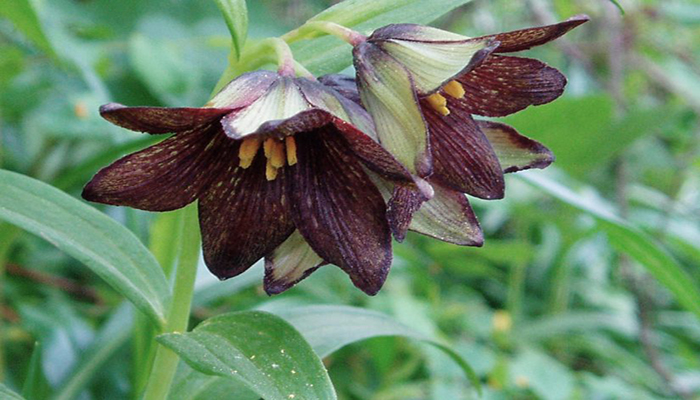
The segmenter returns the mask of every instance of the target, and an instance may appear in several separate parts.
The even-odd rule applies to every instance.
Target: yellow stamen
[[[290,166],[294,165],[298,162],[297,155],[297,149],[295,140],[293,136],[288,136],[285,138],[286,150],[287,162]]]
[[[278,169],[272,165],[272,161],[269,159],[267,160],[266,169],[266,180],[271,181],[275,180],[278,174]]]
[[[246,169],[250,167],[260,147],[261,143],[259,139],[254,138],[252,139],[244,139],[239,149],[240,167]]]
[[[444,91],[449,95],[454,98],[459,99],[463,98],[466,92],[465,91],[462,85],[458,82],[453,80],[448,83],[448,84],[444,86]]]
[[[450,111],[447,107],[447,102],[446,98],[439,94],[438,92],[427,97],[428,102],[432,108],[444,116],[450,115]]]
[[[272,153],[270,158],[272,165],[276,168],[280,168],[284,166],[286,161],[284,144],[280,141],[276,141],[272,149]]]

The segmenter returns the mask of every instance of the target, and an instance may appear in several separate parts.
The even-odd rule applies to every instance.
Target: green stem
[[[21,232],[16,226],[4,223],[0,223],[0,306],[4,305],[4,300],[2,296],[5,278],[5,268],[10,251],[14,242]],[[4,336],[2,331],[3,329],[2,319],[0,319],[0,381],[4,381],[5,375],[5,362],[4,343],[1,341]]]
[[[355,46],[367,40],[366,36],[356,31],[333,22],[325,21],[311,21],[303,25],[297,29],[289,32],[280,38],[288,43],[292,43],[302,39],[307,39],[315,34],[319,32],[332,35],[337,37],[353,46]]]
[[[184,215],[184,221],[180,244],[180,256],[175,272],[172,303],[168,315],[164,332],[170,333],[187,331],[193,294],[200,249],[200,235],[198,226],[197,209],[196,205],[190,205],[181,211]],[[159,344],[147,386],[143,396],[143,400],[162,400],[166,398],[170,389],[179,361],[177,354]]]
[[[177,212],[159,213],[151,227],[149,249],[155,257],[168,279],[172,277],[173,269],[178,256],[184,220],[184,212]],[[134,369],[133,390],[135,394],[142,393],[146,385],[155,357],[156,350],[155,337],[158,333],[155,327],[146,316],[139,313],[135,315],[133,346],[134,350]]]

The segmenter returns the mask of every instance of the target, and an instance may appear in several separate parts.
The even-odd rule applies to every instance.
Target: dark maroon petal
[[[328,74],[330,75],[325,75],[318,78],[319,82],[335,90],[343,96],[348,99],[361,106],[360,96],[354,78],[349,76],[338,74]]]
[[[290,200],[286,197],[284,172],[280,174],[274,181],[267,181],[265,177],[265,158],[259,153],[248,170],[238,167],[239,160],[235,152],[229,160],[229,167],[217,176],[199,202],[199,215],[202,234],[202,245],[205,262],[211,272],[221,279],[226,279],[242,273],[258,260],[271,252],[286,240],[294,229],[287,206]]]
[[[232,141],[226,138],[216,125],[203,130],[179,133],[157,144],[122,158],[98,172],[83,190],[83,198],[90,201],[113,205],[125,206],[152,211],[167,211],[180,208],[194,201],[207,187],[218,171],[230,160],[237,157],[232,148]]]
[[[555,158],[553,154],[547,147],[536,141],[528,138],[520,134],[513,128],[505,124],[491,121],[477,121],[478,125],[489,141],[497,156],[505,173],[510,173],[535,168],[543,169],[551,165]]]
[[[110,103],[100,107],[100,115],[111,123],[130,130],[155,134],[174,133],[192,130],[208,124],[230,112],[230,109],[212,108],[177,108],[155,107],[129,107],[116,103]]]
[[[462,76],[458,80],[463,86],[467,94],[460,102],[463,108],[469,113],[493,117],[499,117],[511,114],[533,105],[540,105],[548,103],[559,97],[563,92],[567,82],[566,78],[557,70],[539,61],[533,59],[502,56],[493,56],[472,72]]]
[[[286,241],[265,257],[265,266],[264,289],[269,295],[278,294],[290,288],[307,277],[321,266],[325,264],[324,260],[318,256],[308,244],[298,231],[296,231],[286,239]]]
[[[410,230],[450,243],[466,246],[483,246],[483,234],[476,216],[471,207],[465,195],[441,186],[431,181],[435,194],[432,199],[424,203],[421,207],[413,216],[410,226]]]
[[[350,150],[371,170],[392,181],[405,182],[413,182],[413,178],[409,171],[390,154],[387,150],[374,140],[357,129],[352,125],[338,118],[333,118],[333,124],[346,140]]]
[[[484,36],[476,39],[491,39],[501,42],[495,52],[499,53],[516,52],[526,50],[533,47],[545,44],[562,36],[571,30],[591,20],[587,15],[577,15],[565,21],[550,25],[530,28],[492,35]]]
[[[434,173],[430,179],[457,191],[467,193],[473,196],[485,199],[499,199],[504,197],[505,184],[502,170],[495,152],[484,135],[469,114],[456,108],[454,99],[448,97],[448,108],[453,111],[447,116],[442,116],[423,100],[422,109],[430,130],[431,147],[433,152],[434,166]]]
[[[394,238],[399,242],[403,242],[405,238],[414,214],[420,209],[422,204],[429,199],[426,195],[419,190],[416,186],[410,185],[396,185],[392,195],[387,204],[387,219]]]
[[[343,137],[334,129],[322,129],[317,131],[296,136],[298,164],[287,168],[290,172],[288,189],[291,199],[292,217],[299,231],[316,253],[325,260],[340,267],[349,275],[356,286],[371,296],[377,293],[387,277],[392,260],[390,231],[386,218],[385,203],[380,193],[363,170],[361,163],[353,154]]]

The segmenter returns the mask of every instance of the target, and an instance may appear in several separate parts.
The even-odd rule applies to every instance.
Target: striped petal
[[[300,233],[316,253],[325,260],[340,267],[349,275],[355,285],[368,294],[373,295],[378,292],[387,276],[392,260],[390,231],[386,219],[386,211],[383,198],[344,141],[334,129],[322,129],[314,132],[296,135],[298,163],[289,169],[290,173],[288,185],[293,220]]]
[[[265,259],[265,271],[264,286],[265,290],[269,295],[282,293],[304,279],[325,263],[323,259],[317,255],[304,239],[302,235],[296,230],[287,240],[278,247],[270,254]]]
[[[265,179],[265,157],[258,156],[247,170],[239,167],[237,152],[233,152],[229,160],[229,167],[217,175],[207,192],[199,200],[199,214],[204,258],[207,266],[212,273],[221,279],[226,279],[242,273],[258,260],[271,253],[287,239],[294,229],[294,225],[290,219],[288,207],[289,202],[285,187],[285,174],[281,173],[275,180],[269,181]]]
[[[562,36],[577,27],[591,20],[587,15],[576,15],[565,21],[555,24],[518,30],[493,35],[483,36],[476,39],[487,40],[494,40],[501,43],[496,50],[496,53],[516,52],[525,50],[548,43]]]
[[[478,125],[489,141],[494,150],[505,173],[510,173],[534,168],[543,169],[554,163],[555,156],[547,147],[536,141],[528,138],[520,134],[513,128],[505,124],[491,121],[478,121]]]
[[[461,76],[458,80],[466,91],[466,95],[460,101],[467,112],[474,114],[493,117],[502,117],[524,109],[532,105],[540,105],[548,103],[562,95],[567,82],[566,78],[557,70],[539,61],[533,59],[502,56],[493,56],[467,75]]]
[[[122,158],[97,173],[84,189],[82,195],[87,200],[105,204],[125,206],[151,211],[167,211],[181,208],[197,199],[209,186],[216,174],[229,163],[230,158],[236,156],[229,139],[225,137],[218,126],[214,125],[208,129],[179,133],[157,144]]]

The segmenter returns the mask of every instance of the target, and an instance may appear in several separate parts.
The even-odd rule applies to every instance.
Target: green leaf
[[[449,347],[396,321],[382,313],[354,307],[322,305],[280,310],[275,312],[295,327],[306,339],[321,357],[325,357],[337,350],[349,344],[375,337],[390,336],[398,336],[416,339],[431,345],[443,351],[460,366],[472,384],[480,393],[481,389],[478,377],[471,367],[462,357]]]
[[[199,400],[222,399],[251,400],[258,400],[260,397],[249,389],[242,383],[232,379],[214,375],[207,375],[192,369],[185,363],[181,363],[180,365],[172,387],[168,396],[168,400]]]
[[[176,352],[193,368],[207,374],[232,378],[242,382],[266,400],[313,399],[335,399],[336,395],[330,380],[321,361],[301,335],[285,321],[271,314],[258,311],[250,311],[225,314],[206,320],[190,333],[170,333],[159,336],[158,341]]]
[[[49,387],[41,367],[42,362],[41,357],[42,348],[39,342],[36,342],[32,352],[26,379],[23,385],[22,392],[22,396],[29,400],[39,400],[47,397],[49,392]]]
[[[604,201],[598,198],[593,198],[576,193],[569,188],[547,178],[542,174],[522,174],[518,176],[528,183],[542,190],[558,199],[591,215],[599,222],[600,226],[607,234],[611,244],[620,252],[628,255],[641,265],[674,295],[679,304],[688,310],[694,312],[700,319],[700,291],[693,277],[689,275],[672,255],[664,248],[643,231],[618,217]]]
[[[25,400],[24,398],[4,385],[0,383],[0,397],[4,400]]]
[[[164,311],[169,299],[169,289],[163,273],[154,258],[136,237],[124,227],[102,213],[53,187],[29,177],[0,169],[0,219],[7,221],[41,237],[85,264],[154,321],[157,325],[164,321]]]
[[[12,21],[16,28],[20,31],[39,48],[51,56],[56,55],[51,44],[42,27],[41,23],[37,14],[36,5],[34,0],[0,0],[0,15],[4,16]]]
[[[100,330],[88,348],[82,352],[82,357],[68,377],[62,382],[57,390],[53,400],[69,400],[77,398],[92,380],[94,376],[105,368],[107,363],[127,342],[132,332],[132,313],[129,305],[124,302],[112,315]]]
[[[626,14],[625,13],[625,11],[621,4],[620,4],[618,0],[610,0],[619,10],[622,15]]]
[[[247,38],[248,26],[248,15],[246,3],[246,0],[215,0],[223,15],[232,37],[232,44],[233,54],[237,60],[239,59]]]

